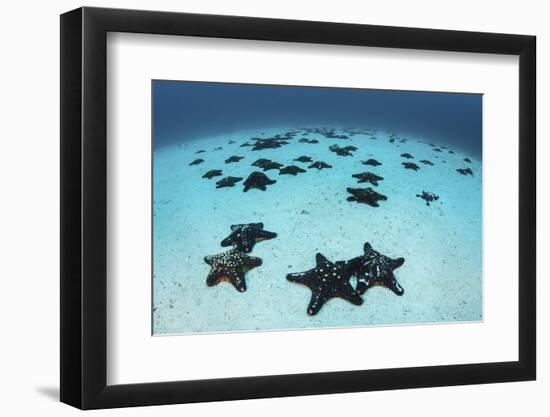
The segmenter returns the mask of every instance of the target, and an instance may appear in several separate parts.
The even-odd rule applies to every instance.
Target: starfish
[[[204,150],[198,150],[198,151],[194,153],[196,154],[207,152]]]
[[[471,160],[468,158],[464,158],[464,161],[468,163],[471,163]]]
[[[203,161],[204,163],[204,159],[199,159],[201,158],[197,159],[196,159],[189,164],[190,166],[193,165],[197,165],[202,163]]]
[[[281,146],[289,144],[290,143],[286,141],[277,137],[273,137],[273,138],[266,139],[260,138],[254,138],[256,141],[252,149],[254,151],[265,149],[272,149],[281,147]]]
[[[414,163],[404,162],[402,164],[405,168],[406,169],[415,170],[413,171],[417,171],[421,168],[419,166]]]
[[[349,146],[342,148],[338,147],[340,146],[336,144],[329,146],[329,150],[335,153],[340,156],[353,156],[352,152],[353,150],[357,150],[357,148],[353,146]]]
[[[225,160],[225,162],[226,164],[235,162],[239,162],[240,160],[244,158],[245,157],[237,156],[232,156]]]
[[[332,168],[332,166],[322,161],[318,161],[308,166],[309,169],[314,168],[321,170],[327,168]]]
[[[252,257],[242,253],[238,249],[233,249],[217,255],[207,256],[203,259],[207,264],[211,266],[211,270],[206,280],[207,286],[213,286],[223,281],[228,281],[240,292],[246,291],[245,273],[262,264],[262,259],[257,257]]]
[[[382,165],[380,162],[374,159],[369,159],[365,161],[362,161],[362,164],[367,165],[373,166],[377,166]]]
[[[470,168],[467,168],[463,169],[457,169],[456,171],[460,173],[462,175],[467,176],[465,175],[469,175],[473,176],[473,173],[471,169]]]
[[[221,176],[223,171],[215,169],[217,170],[211,170],[205,173],[202,177],[203,178],[211,179],[212,178],[217,176]]]
[[[440,152],[442,152],[441,149],[437,148],[433,148],[433,151]]]
[[[387,200],[387,197],[381,194],[376,192],[370,188],[352,188],[348,187],[347,190],[352,196],[347,197],[347,201],[355,201],[359,203],[364,203],[369,205],[372,207],[379,207],[378,201],[380,200],[384,201]]]
[[[231,225],[231,234],[220,243],[222,247],[232,246],[239,251],[246,253],[250,253],[256,243],[266,240],[272,239],[277,237],[276,233],[263,230],[263,223],[250,223],[248,224],[243,224]]]
[[[350,279],[353,271],[353,264],[346,262],[339,262],[333,263],[328,260],[321,254],[317,252],[316,257],[316,265],[313,269],[300,273],[292,273],[287,275],[287,280],[305,285],[311,289],[312,295],[307,311],[309,315],[316,315],[327,300],[337,297],[342,298],[356,305],[361,305],[364,301],[356,292],[350,283]]]
[[[315,144],[319,143],[319,141],[315,139],[311,139],[303,138],[298,140],[300,141],[298,142],[303,143]]]
[[[381,285],[392,290],[396,295],[403,296],[404,290],[396,279],[393,271],[404,264],[405,259],[401,257],[393,259],[374,250],[367,241],[364,245],[364,254],[348,262],[353,266],[357,279],[357,283],[356,290],[358,294],[362,295],[370,288],[377,285]]]
[[[312,157],[306,156],[301,156],[298,158],[294,159],[294,161],[296,161],[306,163],[306,162],[309,163],[313,162],[311,158]]]
[[[427,160],[421,160],[420,163],[424,163],[423,164],[432,166],[434,165],[431,161]]]
[[[378,181],[380,181],[384,179],[384,178],[373,173],[369,172],[364,172],[362,173],[354,174],[351,176],[358,179],[358,183],[363,183],[367,182],[375,186],[378,186]]]
[[[411,154],[407,153],[404,153],[400,155],[402,157],[408,159],[412,159],[414,158]]]
[[[431,192],[422,191],[422,193],[421,195],[417,194],[416,196],[426,201],[426,205],[429,206],[431,201],[432,202],[435,201],[439,199],[439,196],[438,196]]]
[[[283,167],[283,165],[273,161],[270,161],[262,165],[263,171],[266,171],[274,169],[279,169]]]
[[[261,167],[262,167],[266,164],[272,162],[270,159],[261,158],[259,159],[258,159],[250,165],[254,166]]]
[[[244,187],[243,191],[246,192],[252,188],[256,188],[265,191],[267,185],[271,185],[277,182],[276,180],[272,180],[263,173],[258,171],[253,171],[249,176],[244,183]]]
[[[299,173],[303,173],[307,171],[303,169],[293,165],[291,165],[280,169],[279,175],[282,175],[287,174],[295,176]]]
[[[242,181],[242,177],[238,177],[228,176],[216,182],[216,188],[230,187],[234,187],[235,183]]]
[[[454,154],[456,153],[452,150],[448,150],[448,153],[450,154]]]

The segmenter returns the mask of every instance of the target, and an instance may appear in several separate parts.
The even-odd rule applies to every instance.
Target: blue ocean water
[[[434,141],[461,149],[480,160],[482,149],[482,95],[446,93],[333,88],[298,87],[244,84],[159,81],[153,81],[153,120],[154,146],[157,148],[211,135],[234,133],[244,130],[283,125],[333,124],[375,128],[387,128],[419,136],[428,136]]]
[[[466,322],[483,320],[482,263],[482,95],[187,82],[153,81],[153,333],[170,334],[408,324]],[[333,262],[352,260],[362,255],[366,241],[375,251],[392,259],[404,258],[404,262],[392,272],[405,294],[398,295],[383,285],[374,286],[361,295],[364,304],[358,306],[339,296],[326,301],[315,315],[307,314],[312,292],[307,286],[288,281],[286,275],[314,269],[318,252]],[[278,237],[258,242],[247,255],[262,259],[260,264],[245,272],[246,292],[228,282],[206,285],[212,266],[205,262],[205,256],[216,256],[232,249],[221,245],[235,224],[260,223]],[[373,205],[357,202],[349,189],[368,189],[383,196]],[[265,191],[244,186],[252,172],[260,172],[269,178]],[[231,176],[237,181],[233,186],[217,188],[218,181]],[[276,165],[266,171],[256,163],[263,158]],[[348,281],[354,290],[359,288],[357,272]],[[330,166],[319,171],[312,166],[317,160]],[[286,174],[283,167],[296,166],[297,175]],[[367,174],[367,182],[360,182],[359,174]],[[208,178],[208,174],[219,169],[219,175]],[[374,158],[379,164],[364,164]]]

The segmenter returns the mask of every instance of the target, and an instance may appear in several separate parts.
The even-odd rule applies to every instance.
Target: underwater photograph
[[[476,322],[483,321],[482,234],[482,94],[184,81],[152,80],[152,225],[152,335],[283,330]]]

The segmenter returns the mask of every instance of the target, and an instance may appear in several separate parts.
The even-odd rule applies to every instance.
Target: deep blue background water
[[[281,126],[322,126],[326,125],[389,129],[399,134],[415,134],[433,142],[457,147],[481,159],[482,135],[482,95],[474,94],[442,93],[341,88],[298,87],[242,84],[169,81],[154,80],[152,85],[153,99],[153,129],[154,145],[156,149],[165,146],[210,135],[232,133],[245,129]]]

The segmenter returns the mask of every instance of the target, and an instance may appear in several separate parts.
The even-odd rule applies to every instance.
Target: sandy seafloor
[[[319,134],[297,135],[290,144],[277,149],[254,150],[239,146],[254,136],[268,137],[291,130],[293,126],[247,131],[192,141],[154,151],[153,334],[171,334],[427,323],[482,321],[482,162],[454,147],[455,154],[434,152],[426,142],[434,142],[429,137],[417,138],[397,132],[399,137],[407,137],[407,143],[390,143],[386,131],[376,131],[375,138],[360,133],[347,140],[326,138]],[[315,317],[306,313],[311,294],[309,288],[286,280],[286,273],[307,271],[315,266],[315,253],[320,252],[332,261],[345,260],[361,255],[366,240],[376,249],[389,257],[405,257],[405,264],[394,272],[405,293],[400,297],[383,287],[373,287],[366,292],[362,307],[338,298],[329,300]],[[266,230],[277,232],[278,238],[258,243],[250,255],[263,258],[263,265],[246,274],[247,291],[241,294],[227,281],[210,288],[205,283],[210,268],[202,258],[231,249],[220,247],[220,241],[228,235],[233,223],[263,222]],[[243,193],[243,182],[250,173],[260,169],[250,164],[259,158],[267,158],[286,165],[293,164],[308,170],[296,176],[280,175],[277,170],[266,171],[267,176],[278,181],[264,192],[254,189]],[[388,197],[378,208],[347,201],[346,187],[370,187]],[[328,163],[334,168],[322,170],[306,169],[309,164],[291,161],[303,154]],[[385,177],[376,187],[366,183],[360,184],[350,175],[366,171]],[[331,144],[358,146],[354,156],[341,157],[327,149]],[[215,189],[215,182],[228,175],[244,178],[232,188]],[[441,198],[429,206],[415,196],[424,190],[433,192]],[[204,180],[201,175],[212,169],[223,169],[223,176]],[[362,165],[361,161],[373,157],[384,164],[377,167]],[[408,161],[418,163],[419,171],[406,170],[400,163]],[[239,163],[224,164],[224,160],[232,155],[245,156]],[[455,169],[470,167],[475,176],[461,176]],[[318,144],[298,143],[301,137],[320,140]],[[206,161],[193,167],[188,164],[200,157]],[[399,155],[405,151],[415,158],[407,161]],[[432,160],[434,167],[419,163],[422,159]],[[472,160],[471,165],[462,161],[466,156]],[[195,155],[200,148],[207,152]]]

